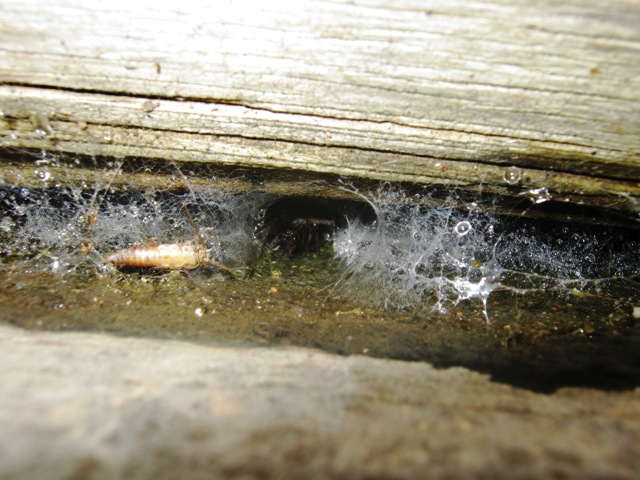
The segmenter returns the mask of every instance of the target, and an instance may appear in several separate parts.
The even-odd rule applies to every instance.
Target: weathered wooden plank
[[[212,347],[193,343],[79,332],[31,332],[1,324],[0,339],[3,355],[0,442],[0,477],[66,479],[72,476],[123,479],[150,477],[160,480],[175,478],[226,478],[230,477],[295,479],[315,477],[336,478],[476,478],[551,477],[559,473],[566,479],[594,478],[597,471],[604,478],[634,478],[637,469],[640,399],[639,391],[609,392],[585,388],[567,388],[553,394],[540,394],[492,382],[488,377],[460,367],[437,369],[426,363],[390,361],[358,356],[338,356],[301,348]]]
[[[159,100],[154,101],[154,110],[150,113],[141,99],[20,87],[0,87],[0,98],[12,115],[4,118],[8,144],[26,144],[30,147],[91,155],[104,155],[116,157],[152,157],[179,162],[211,163],[242,167],[278,167],[312,172],[348,175],[360,178],[418,182],[428,184],[446,184],[469,188],[482,188],[484,192],[505,195],[526,195],[530,191],[546,189],[554,199],[634,211],[638,208],[636,197],[640,196],[640,186],[637,182],[564,173],[531,168],[519,169],[521,180],[515,185],[504,180],[507,170],[504,166],[437,159],[335,145],[331,146],[314,145],[311,137],[321,137],[327,127],[339,133],[337,126],[329,127],[330,123],[311,125],[303,123],[291,126],[288,141],[268,140],[274,114],[256,111],[239,106],[211,106],[203,102]],[[12,182],[27,180],[38,183],[32,167],[20,168],[5,163],[2,173],[5,181]],[[122,180],[162,188],[170,187],[164,177],[153,180],[150,175],[139,174]],[[90,173],[76,169],[56,176],[79,182]],[[218,122],[214,126],[200,122],[213,107],[219,111]],[[164,130],[165,126],[175,120],[175,116],[182,116],[182,132]],[[244,137],[240,132],[250,129],[263,131],[259,138]],[[243,191],[247,187],[233,184],[237,191]],[[270,191],[281,187],[264,186]],[[51,117],[39,112],[53,112]]]
[[[609,195],[632,208],[640,188],[640,98],[635,80],[640,77],[640,7],[636,2],[619,0],[604,5],[597,1],[551,2],[506,1],[452,2],[436,1],[370,2],[270,2],[257,6],[249,2],[207,6],[184,3],[168,8],[145,2],[111,2],[99,6],[63,0],[42,3],[0,1],[0,91],[0,131],[3,146],[53,149],[78,153],[210,162],[231,165],[287,168],[388,180],[489,186],[514,192],[504,181],[504,167],[517,164],[522,170],[521,189],[547,188],[559,198],[589,202],[591,195]],[[42,118],[48,119],[52,131],[44,137],[36,132]]]

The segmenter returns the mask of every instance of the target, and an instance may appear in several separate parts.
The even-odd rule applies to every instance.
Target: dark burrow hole
[[[364,224],[371,224],[377,219],[374,210],[368,203],[348,200],[339,200],[315,197],[297,196],[286,196],[272,201],[265,205],[260,211],[255,223],[255,235],[262,241],[264,250],[279,251],[292,258],[307,252],[318,252],[322,244],[327,241],[332,242],[337,230],[345,227],[349,221],[358,221]]]

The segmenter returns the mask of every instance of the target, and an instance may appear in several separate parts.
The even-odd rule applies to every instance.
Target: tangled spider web
[[[489,295],[498,288],[520,292],[552,289],[570,292],[578,290],[607,295],[607,287],[615,280],[632,281],[640,274],[640,244],[637,233],[614,228],[597,228],[580,224],[560,223],[515,216],[499,216],[480,207],[481,200],[461,203],[455,192],[435,207],[429,195],[415,198],[392,186],[385,186],[367,196],[355,191],[375,209],[376,221],[367,225],[354,218],[336,235],[334,249],[342,264],[343,274],[339,282],[353,294],[366,298],[373,298],[387,306],[410,307],[423,303],[431,298],[436,309],[441,311],[463,300],[478,299],[483,303],[485,316],[488,320],[487,303]]]
[[[213,186],[195,189],[177,165],[173,167],[169,181],[178,187],[167,188],[151,187],[141,190],[134,184],[113,184],[121,175],[122,162],[110,161],[100,165],[96,164],[91,179],[70,186],[63,176],[72,174],[79,164],[76,160],[60,156],[51,156],[43,152],[34,163],[40,183],[24,181],[0,185],[0,231],[4,260],[23,261],[32,268],[65,274],[87,267],[93,271],[104,269],[102,260],[107,253],[137,245],[159,243],[174,243],[190,241],[198,237],[187,215],[191,215],[213,258],[226,262],[239,263],[249,262],[257,252],[251,222],[264,198],[262,194],[246,193],[241,195],[226,193]],[[139,167],[143,172],[148,167]]]
[[[488,319],[487,300],[496,289],[509,289],[517,292],[551,289],[570,292],[575,290],[607,295],[612,282],[624,281],[637,291],[637,278],[640,274],[640,246],[637,230],[534,219],[519,215],[496,215],[493,198],[465,198],[454,188],[444,194],[425,188],[415,195],[398,186],[384,184],[366,191],[344,184],[340,187],[374,211],[374,221],[345,211],[345,219],[332,233],[333,246],[340,273],[332,290],[388,307],[409,308],[428,303],[441,312],[464,300],[480,300]],[[192,181],[197,177],[186,167],[173,164],[165,173],[178,188],[145,187],[120,181],[124,162],[112,160],[96,162],[83,170],[93,172],[82,181],[66,182],[81,165],[78,159],[44,152],[31,157],[31,169],[36,181],[15,174],[13,180],[0,183],[0,235],[3,263],[22,262],[25,268],[64,275],[80,270],[100,273],[105,267],[101,261],[106,253],[146,242],[170,243],[194,239],[195,233],[184,211],[187,205],[213,257],[220,262],[233,265],[253,265],[262,250],[255,234],[256,219],[274,196],[258,191],[229,192],[219,188],[214,180],[216,171],[196,173],[209,179],[195,188]],[[151,168],[143,161],[134,167],[140,173]],[[532,204],[544,201],[544,192],[536,192]],[[506,181],[517,173],[510,169]]]

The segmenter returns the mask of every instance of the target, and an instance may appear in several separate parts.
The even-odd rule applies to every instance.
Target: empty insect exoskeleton
[[[212,259],[204,241],[187,207],[183,205],[191,223],[197,235],[198,242],[192,241],[180,243],[148,245],[144,246],[136,246],[111,253],[105,256],[104,262],[117,266],[144,268],[152,268],[168,270],[187,270],[209,265],[214,266],[235,276],[234,270],[219,263]]]

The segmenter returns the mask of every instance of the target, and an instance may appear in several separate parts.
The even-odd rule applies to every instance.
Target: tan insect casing
[[[151,246],[138,246],[113,252],[105,257],[105,263],[110,263],[117,266],[123,266],[164,269],[173,270],[192,269],[210,262],[207,250],[193,242],[185,242],[187,243],[166,244],[162,244]]]

